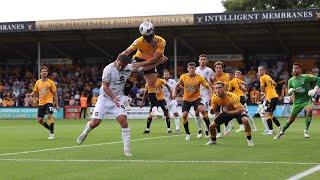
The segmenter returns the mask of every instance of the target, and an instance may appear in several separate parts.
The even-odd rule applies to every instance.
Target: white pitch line
[[[35,153],[39,152],[52,151],[66,149],[78,148],[87,147],[97,146],[104,145],[108,145],[113,144],[122,143],[122,141],[115,141],[113,142],[109,142],[93,144],[85,145],[81,145],[69,146],[53,148],[48,149],[44,149],[28,151],[17,152],[7,153],[0,154],[0,156],[17,155],[24,154]],[[154,137],[144,138],[131,140],[131,142],[141,141],[154,139],[158,139],[174,137],[184,135],[182,134],[178,135],[162,136]]]
[[[36,159],[0,159],[0,161],[7,161],[28,162],[124,162],[145,163],[215,163],[236,164],[272,164],[293,165],[311,165],[318,164],[320,163],[312,162],[294,162],[274,161],[229,161],[209,160],[132,160],[128,159],[128,160],[107,159],[103,160],[99,159],[93,160],[87,159]]]
[[[298,180],[302,178],[312,174],[318,171],[320,171],[320,165],[316,166],[300,173],[289,178],[287,179],[290,180]]]
[[[0,129],[6,129],[13,128],[17,128],[24,127],[22,128],[29,127],[36,127],[34,126],[2,126],[4,127],[0,127]]]

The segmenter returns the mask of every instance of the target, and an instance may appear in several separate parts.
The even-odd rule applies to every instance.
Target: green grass
[[[132,149],[133,156],[129,158],[123,156],[119,124],[114,120],[106,120],[96,129],[92,131],[82,146],[76,146],[76,138],[81,132],[86,122],[82,120],[57,120],[55,133],[57,138],[53,141],[47,140],[48,132],[34,121],[30,120],[0,120],[0,179],[140,179],[245,179],[284,179],[320,164],[320,146],[319,118],[312,121],[310,131],[311,139],[303,139],[304,119],[298,119],[280,140],[274,141],[272,136],[264,136],[260,134],[262,128],[260,120],[255,121],[260,130],[252,135],[256,147],[247,147],[244,133],[235,133],[218,140],[218,145],[205,147],[206,139],[198,139],[193,134],[190,142],[185,142],[183,134],[166,135],[165,121],[157,119],[153,121],[151,134],[145,135],[141,133],[145,127],[145,120],[129,120],[129,125],[131,129]],[[315,173],[307,177],[307,179],[320,179],[320,173]],[[195,133],[194,122],[190,118],[191,131]],[[61,148],[57,149],[35,152],[26,152],[54,148]],[[6,154],[4,153],[25,152],[18,154]],[[69,147],[62,150],[61,147]],[[93,144],[105,143],[98,145]]]

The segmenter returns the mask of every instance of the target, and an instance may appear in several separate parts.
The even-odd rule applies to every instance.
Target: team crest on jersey
[[[194,93],[196,91],[194,86],[187,86],[187,91],[191,93]]]

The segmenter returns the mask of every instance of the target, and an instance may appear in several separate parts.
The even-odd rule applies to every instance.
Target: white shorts
[[[205,96],[201,96],[201,103],[205,106],[205,110],[208,111],[210,111],[210,105],[209,107],[210,102],[209,104],[210,100],[210,99],[209,95]]]
[[[177,105],[178,105],[176,100],[169,100],[167,101],[167,105],[169,112],[171,111],[173,113],[178,113],[177,109]]]
[[[120,97],[119,96],[120,102],[120,107],[116,106],[114,103],[108,96],[104,95],[99,95],[98,99],[94,108],[92,115],[92,119],[101,119],[105,118],[106,113],[108,113],[114,117],[115,118],[116,118],[121,115],[127,115],[123,104],[124,100],[124,96]]]

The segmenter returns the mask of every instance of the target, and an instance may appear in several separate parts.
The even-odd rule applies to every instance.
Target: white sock
[[[124,146],[124,149],[130,149],[130,128],[122,128],[122,138]]]
[[[175,124],[176,130],[177,130],[181,129],[179,127],[180,121],[179,117],[175,117]]]
[[[201,125],[201,121],[200,116],[196,116],[195,118],[196,124],[198,128],[198,130],[202,130]]]
[[[87,135],[93,128],[90,127],[90,120],[86,125],[84,131],[83,129],[83,134]]]
[[[268,126],[267,120],[265,118],[261,118],[261,120],[264,126],[265,130],[270,130]]]

